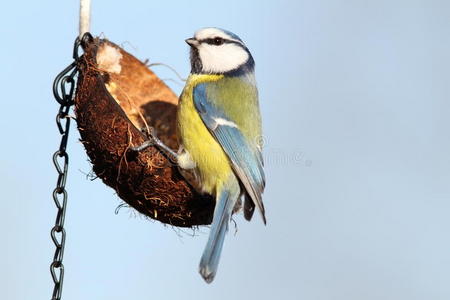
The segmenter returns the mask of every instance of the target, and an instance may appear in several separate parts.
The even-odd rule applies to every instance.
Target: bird
[[[234,33],[218,28],[210,27],[198,30],[193,37],[185,40],[190,47],[190,57],[191,71],[181,94],[177,112],[177,133],[180,145],[177,152],[163,143],[152,130],[148,133],[149,139],[139,146],[130,148],[134,151],[142,151],[151,146],[155,146],[177,164],[180,172],[184,177],[199,193],[212,195],[215,199],[215,205],[209,237],[199,264],[199,272],[207,283],[211,283],[216,275],[226,232],[233,213],[240,211],[242,207],[241,198],[244,198],[243,210],[245,219],[250,221],[257,206],[264,224],[266,224],[265,209],[261,198],[265,187],[264,161],[262,153],[263,139],[257,87],[255,77],[255,62],[249,50],[241,39]]]
[[[248,48],[237,35],[229,31],[213,27],[197,30],[193,37],[185,40],[190,47],[190,57],[191,71],[181,94],[177,112],[177,126],[180,148],[175,155],[182,174],[191,174],[189,182],[200,192],[212,195],[215,199],[215,205],[210,232],[199,266],[199,272],[207,283],[211,283],[216,275],[226,233],[233,214],[242,208],[242,197],[245,220],[251,220],[256,207],[266,225],[265,209],[262,200],[262,196],[265,186],[265,176],[261,141],[262,137],[261,116],[255,74],[255,62]]]

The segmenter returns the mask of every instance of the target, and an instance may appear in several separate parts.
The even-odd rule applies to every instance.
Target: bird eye
[[[215,37],[213,40],[213,44],[219,46],[217,45],[222,45],[224,43],[224,39],[223,39],[219,37]]]

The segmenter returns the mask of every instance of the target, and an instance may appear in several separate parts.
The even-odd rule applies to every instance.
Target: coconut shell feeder
[[[167,145],[176,150],[178,146],[176,130],[176,113],[178,98],[170,88],[161,80],[143,63],[117,45],[105,39],[94,38],[82,44],[84,54],[78,61],[79,72],[75,100],[75,110],[77,125],[81,136],[81,140],[92,163],[94,172],[107,185],[114,189],[119,197],[139,212],[163,223],[181,227],[189,227],[211,223],[215,201],[210,196],[198,194],[179,172],[176,165],[156,148],[152,147],[140,152],[134,152],[129,148],[142,144],[146,139],[146,131],[152,127],[157,136]]]

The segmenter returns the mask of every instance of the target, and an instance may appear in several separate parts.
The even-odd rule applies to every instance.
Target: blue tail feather
[[[234,206],[239,197],[239,187],[236,193],[231,189],[227,188],[223,188],[216,197],[216,203],[213,220],[209,237],[200,262],[199,271],[201,275],[208,284],[212,282],[217,271],[224,240],[225,236]]]

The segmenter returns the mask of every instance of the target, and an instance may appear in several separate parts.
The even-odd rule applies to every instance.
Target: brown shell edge
[[[79,75],[75,100],[76,119],[82,142],[93,166],[93,171],[107,185],[113,188],[121,199],[142,214],[166,224],[182,227],[210,224],[212,220],[214,201],[210,196],[198,194],[183,178],[176,167],[154,147],[138,153],[129,151],[129,147],[139,145],[145,141],[145,135],[136,126],[143,128],[147,125],[155,128],[157,136],[175,150],[178,146],[175,121],[177,97],[147,66],[118,46],[106,40],[97,38],[85,46],[85,53],[79,62]],[[111,74],[98,69],[96,61],[97,50],[103,43],[119,49],[122,55],[120,74]],[[113,92],[114,98],[107,88]]]

